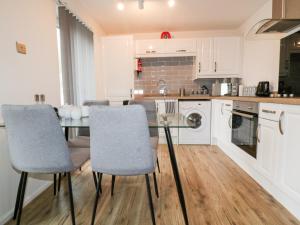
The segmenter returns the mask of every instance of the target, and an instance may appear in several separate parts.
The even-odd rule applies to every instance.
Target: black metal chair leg
[[[150,185],[149,176],[148,174],[145,175],[146,181],[147,191],[148,195],[149,205],[151,213],[152,224],[155,225],[156,225],[155,217],[154,208],[152,200],[151,189]]]
[[[17,223],[15,224],[20,225],[22,213],[24,200],[25,193],[26,189],[27,179],[28,173],[26,172],[22,172],[23,176],[21,191],[19,203],[18,209],[17,222]]]
[[[97,181],[98,183],[97,179],[96,174],[94,171],[92,173],[95,187],[96,190],[97,188]]]
[[[161,173],[160,168],[160,166],[158,158],[157,159],[157,166],[159,173]]]
[[[56,194],[56,186],[57,176],[55,173],[53,176],[53,187],[54,197]]]
[[[158,187],[157,183],[156,174],[157,173],[153,172],[153,177],[154,183],[155,191],[157,198],[159,198],[159,194]]]
[[[112,175],[112,181],[111,192],[111,196],[113,196],[114,191],[115,179],[115,175]]]
[[[95,221],[95,219],[97,208],[99,198],[100,194],[99,196],[101,185],[100,179],[99,182],[97,183],[97,187],[95,199],[93,210],[91,225],[94,225]],[[98,177],[100,178],[100,176]]]
[[[75,219],[74,205],[73,200],[72,182],[71,181],[71,173],[69,172],[67,173],[68,181],[69,194],[70,202],[70,207],[71,213],[72,225],[75,225],[76,224]]]
[[[19,182],[18,190],[15,204],[13,219],[14,221],[17,217],[18,210],[20,199],[20,198],[22,187],[24,175],[22,172],[21,175]]]
[[[61,173],[59,173],[58,180],[58,192],[60,192],[61,182]]]
[[[97,174],[98,180],[100,183],[100,192],[102,195],[102,179],[103,173],[99,173],[99,171]]]

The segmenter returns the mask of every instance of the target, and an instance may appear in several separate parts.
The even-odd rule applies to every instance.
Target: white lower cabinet
[[[282,108],[281,120],[280,121],[282,133],[280,136],[280,157],[279,182],[282,189],[290,196],[295,200],[298,205],[298,215],[300,218],[300,134],[299,130],[300,126],[300,106],[292,106],[284,105]]]
[[[267,179],[272,180],[276,178],[276,168],[278,168],[278,157],[279,145],[278,138],[280,134],[278,127],[278,121],[273,121],[265,119],[259,118],[258,130],[257,135],[257,156],[258,168],[259,170]]]
[[[220,143],[223,145],[227,146],[231,144],[231,137],[232,115],[231,110],[232,112],[232,101],[228,100],[213,100],[212,106],[213,104],[212,129],[212,139],[213,137],[212,143]]]
[[[159,115],[167,113],[172,113],[170,112],[178,113],[178,101],[176,100],[156,100],[157,114]],[[164,128],[159,128],[159,142],[160,144],[164,144],[168,142],[166,140]],[[172,128],[170,129],[173,143],[176,144],[178,143],[178,128]]]

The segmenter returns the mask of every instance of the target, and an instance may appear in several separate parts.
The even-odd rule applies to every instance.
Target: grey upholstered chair
[[[78,131],[78,136],[68,141],[68,143],[69,147],[82,148],[89,148],[90,146],[90,140],[89,136],[90,136],[89,128],[79,128]],[[107,100],[88,100],[83,103],[84,106],[91,106],[96,105],[103,106],[107,106],[109,105],[109,101]]]
[[[71,177],[71,172],[81,166],[86,161],[89,159],[89,152],[84,149],[78,149],[70,151],[61,128],[56,114],[54,110],[51,106],[47,105],[19,106],[4,105],[2,107],[2,113],[7,130],[10,158],[13,168],[21,173],[14,215],[14,220],[17,215],[17,224],[20,224],[28,174],[29,173],[47,173],[45,174],[67,173],[69,191],[71,214],[72,224],[75,225],[75,219],[73,199]]]
[[[149,179],[148,174],[155,172],[156,157],[156,153],[152,148],[150,141],[150,137],[145,109],[142,106],[136,105],[134,106],[110,107],[102,107],[92,106],[90,109],[90,121],[91,143],[91,165],[94,172],[120,176],[128,176],[145,175],[149,203],[151,211],[151,216],[153,224],[155,225],[155,219]],[[94,224],[99,195],[101,185],[98,181],[92,218],[92,225]]]

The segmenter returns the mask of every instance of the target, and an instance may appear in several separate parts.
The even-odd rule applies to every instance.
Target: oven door
[[[257,154],[257,137],[256,133],[258,124],[258,115],[256,114],[248,113],[246,112],[233,110],[232,115],[232,142],[251,156],[255,158],[256,158]]]

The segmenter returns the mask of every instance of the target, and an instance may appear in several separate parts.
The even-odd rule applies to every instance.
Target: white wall
[[[46,96],[46,102],[55,105],[60,105],[60,95],[58,69],[58,56],[56,37],[56,15],[55,0],[49,0],[40,1],[32,0],[21,1],[17,0],[11,0],[9,1],[1,1],[0,14],[0,31],[1,35],[0,48],[0,105],[5,103],[14,104],[33,104],[33,95],[37,93],[44,93]],[[19,176],[11,167],[9,162],[7,141],[6,134],[4,129],[0,129],[0,225],[11,216],[14,204],[18,183]],[[26,201],[31,199],[46,187],[50,183],[43,180],[39,180],[30,178],[28,184],[26,196]],[[28,51],[27,55],[21,55],[16,52],[16,40],[25,43]]]
[[[253,15],[246,21],[243,24],[240,29],[244,36],[243,61],[243,81],[244,85],[249,86],[256,86],[259,81],[270,81],[271,88],[274,90],[278,89],[279,60],[280,52],[280,40],[278,35],[267,35],[255,36],[249,35],[249,33],[255,24],[261,20],[271,18],[272,14],[272,0],[270,0]]]

